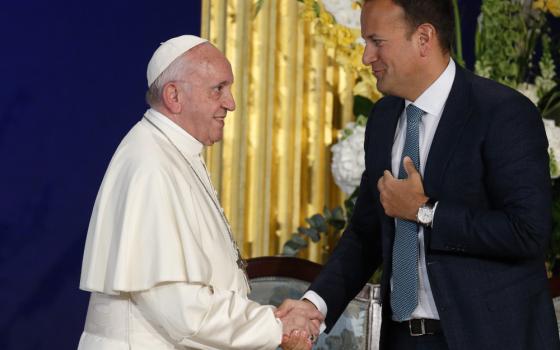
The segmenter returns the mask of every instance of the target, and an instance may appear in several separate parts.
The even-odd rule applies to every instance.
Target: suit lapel
[[[466,72],[461,68],[457,66],[457,69],[454,81],[441,118],[435,133],[428,156],[424,173],[424,188],[426,193],[431,197],[438,198],[439,193],[439,189],[445,170],[450,159],[455,150],[457,142],[472,112],[469,101],[469,95],[470,91],[469,84],[466,79]]]
[[[377,193],[377,179],[382,175],[384,170],[391,170],[392,166],[392,149],[397,125],[404,106],[404,100],[400,98],[392,97],[389,103],[381,109],[375,112],[378,119],[375,125],[376,132],[373,137],[377,140],[374,144],[376,155],[376,163],[373,168],[374,170],[373,174],[378,177],[371,180],[371,184],[374,188],[372,193]],[[381,212],[382,224],[387,229],[382,231],[389,233],[390,241],[392,241],[394,230],[394,219]]]
[[[379,132],[377,136],[379,140],[378,146],[377,147],[380,170],[378,174],[381,177],[383,170],[391,170],[392,166],[392,149],[397,125],[404,106],[404,99],[397,98],[388,106],[386,111],[378,111],[383,117],[379,124]]]

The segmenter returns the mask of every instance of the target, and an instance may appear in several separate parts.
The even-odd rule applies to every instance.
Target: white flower
[[[550,165],[551,178],[558,178],[560,175],[560,127],[556,126],[554,120],[547,119],[543,119],[545,127],[546,135],[549,143],[549,147]]]
[[[539,67],[541,72],[541,75],[535,78],[535,84],[537,91],[537,95],[541,98],[556,86],[555,76],[556,76],[555,70],[555,66],[554,62],[550,56],[546,56],[548,57],[543,57],[539,63]]]
[[[329,13],[333,15],[337,23],[341,25],[349,28],[360,29],[360,15],[361,11],[359,6],[352,6],[357,1],[353,0],[323,0],[323,4],[325,8]]]
[[[538,96],[537,91],[538,90],[536,85],[527,83],[521,83],[517,88],[517,90],[528,98],[536,105],[537,105],[539,100]]]
[[[364,145],[365,127],[352,122],[347,124],[346,128],[339,134],[339,141],[331,147],[333,155],[331,169],[335,182],[344,193],[350,194],[359,186],[362,174],[365,168],[365,155],[363,147]]]

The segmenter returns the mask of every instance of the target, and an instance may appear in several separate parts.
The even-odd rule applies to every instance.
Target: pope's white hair
[[[156,79],[149,87],[148,91],[146,93],[146,102],[151,108],[161,105],[162,101],[163,89],[167,83],[182,80],[184,83],[185,81],[181,79],[183,78],[188,66],[189,60],[185,58],[186,52],[172,62]]]

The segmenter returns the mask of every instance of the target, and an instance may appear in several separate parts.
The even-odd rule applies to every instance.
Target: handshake
[[[324,320],[323,314],[317,310],[314,304],[306,300],[297,300],[287,299],[279,306],[274,315],[281,320],[283,325],[283,337],[280,346],[286,350],[310,350],[320,334],[320,326]]]

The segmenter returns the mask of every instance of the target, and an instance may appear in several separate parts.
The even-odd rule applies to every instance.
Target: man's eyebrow
[[[384,39],[379,35],[375,33],[373,33],[368,35],[364,38],[369,39],[384,40],[386,39]]]

